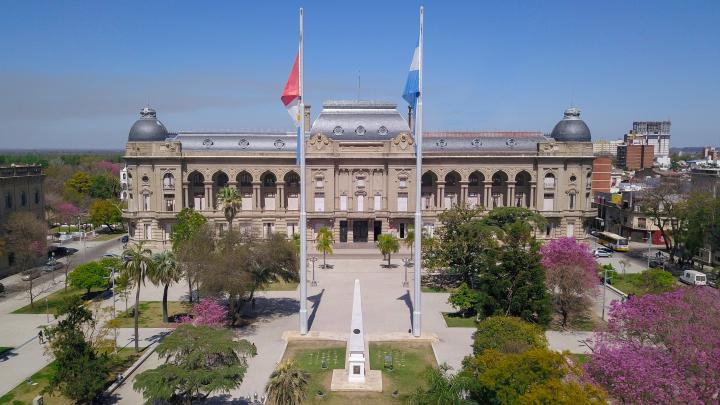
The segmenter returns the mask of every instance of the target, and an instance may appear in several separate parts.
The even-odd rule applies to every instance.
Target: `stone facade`
[[[6,167],[0,167],[0,196],[2,199],[0,202],[0,233],[2,227],[12,213],[22,211],[28,211],[33,213],[39,219],[43,219],[45,214],[44,209],[44,193],[43,189],[44,177],[41,166],[33,165],[15,165]],[[6,269],[12,264],[12,252],[6,252],[4,253],[0,252],[0,274],[3,274]]]
[[[407,124],[393,104],[360,102],[329,102],[306,134],[308,237],[311,241],[322,226],[332,228],[337,242],[352,243],[372,242],[379,234],[390,232],[404,239],[413,223],[415,204],[422,203],[424,227],[432,234],[439,224],[438,214],[458,203],[491,208],[499,206],[524,206],[535,210],[548,218],[548,226],[538,234],[544,238],[566,236],[585,237],[585,223],[596,215],[591,207],[591,173],[594,156],[591,142],[558,142],[538,132],[425,132],[423,142],[422,198],[415,196],[415,141]],[[259,133],[179,132],[164,139],[127,142],[125,157],[128,173],[128,208],[124,213],[132,240],[150,240],[154,244],[168,244],[170,230],[176,214],[184,207],[191,207],[203,213],[220,232],[228,227],[217,201],[218,191],[225,186],[238,188],[243,203],[233,223],[234,228],[262,237],[273,232],[294,233],[298,230],[299,175],[295,149],[296,136],[291,133]]]

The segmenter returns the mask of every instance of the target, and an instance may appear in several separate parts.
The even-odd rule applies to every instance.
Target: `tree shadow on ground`
[[[313,296],[309,296],[308,299],[313,305],[311,314],[308,318],[308,330],[310,330],[314,321],[316,314],[324,293],[325,289],[323,288],[319,293]]]
[[[399,266],[398,264],[394,264],[394,263],[389,265],[385,263],[380,265],[382,266],[380,267],[388,269],[391,268],[398,268]]]
[[[396,299],[404,302],[408,308],[409,312],[409,325],[412,326],[413,307],[413,303],[410,294],[409,290],[406,290],[406,293]]]

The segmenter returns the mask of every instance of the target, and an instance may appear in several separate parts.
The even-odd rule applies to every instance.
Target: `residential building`
[[[608,193],[600,192],[595,194],[593,205],[597,210],[596,225],[598,229],[615,233],[625,237],[632,241],[647,242],[648,235],[651,235],[653,245],[659,245],[664,244],[663,235],[655,224],[652,218],[648,218],[640,209],[640,203],[642,196],[642,188],[637,186],[618,193]]]
[[[639,122],[633,122],[633,129],[624,136],[624,143],[628,145],[646,145],[653,146],[654,158],[669,158],[670,150],[670,135],[671,121],[641,121]]]
[[[639,170],[647,168],[652,168],[654,164],[653,157],[654,149],[653,145],[628,144],[626,145],[622,145],[617,148],[617,156],[618,166],[628,170]]]
[[[595,156],[608,156],[617,157],[617,148],[625,142],[622,140],[598,140],[593,142],[593,152]]]
[[[599,192],[609,193],[612,185],[611,181],[612,175],[612,159],[608,156],[597,156],[593,162],[592,177],[592,188],[593,195]]]

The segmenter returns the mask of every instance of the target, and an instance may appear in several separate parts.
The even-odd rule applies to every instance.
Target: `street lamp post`
[[[603,289],[602,310],[602,314],[601,319],[605,321],[605,306],[606,300],[607,280],[607,273],[608,269],[607,265],[603,267],[604,276],[603,279]]]
[[[318,257],[317,256],[313,256],[308,259],[311,263],[312,261],[312,279],[311,286],[317,286],[317,283],[315,279],[315,263],[318,259]]]
[[[650,230],[648,230],[648,243],[647,262],[647,268],[650,268],[651,248],[652,244],[652,234]]]
[[[404,276],[403,287],[408,287],[409,285],[407,279],[407,270],[412,259],[405,257],[407,258],[403,258],[402,260],[404,264]]]
[[[51,260],[50,260],[52,279],[52,285],[55,285],[55,265],[56,261],[55,257],[55,253],[54,250],[51,254]]]

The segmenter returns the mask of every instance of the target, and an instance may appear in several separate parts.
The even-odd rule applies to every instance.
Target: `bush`
[[[463,317],[467,317],[480,301],[478,293],[469,288],[466,283],[462,283],[459,288],[458,288],[450,294],[448,301],[452,306],[462,313]]]
[[[475,355],[481,355],[484,351],[489,349],[499,351],[505,353],[519,353],[531,349],[547,348],[547,342],[542,329],[536,325],[526,322],[519,318],[514,317],[494,316],[485,319],[478,324],[478,329],[474,336],[473,350]]]

